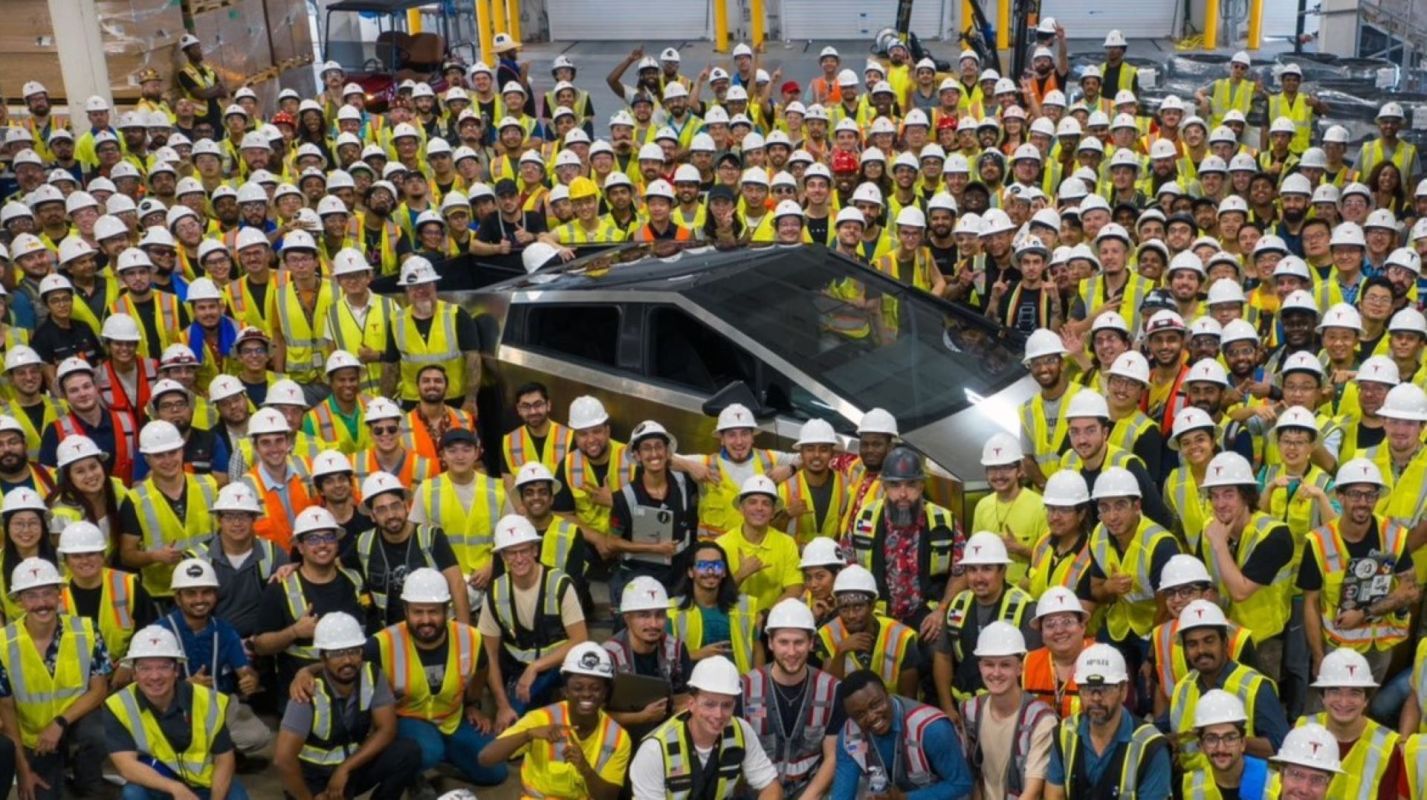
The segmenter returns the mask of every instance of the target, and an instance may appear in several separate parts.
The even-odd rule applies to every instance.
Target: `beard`
[[[15,473],[20,471],[27,465],[28,461],[26,454],[20,453],[7,452],[0,455],[0,472],[9,473]]]

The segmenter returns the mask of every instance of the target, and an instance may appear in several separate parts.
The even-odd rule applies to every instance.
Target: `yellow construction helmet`
[[[582,176],[574,178],[569,185],[569,196],[572,201],[576,201],[588,197],[597,197],[599,194],[599,190],[593,180]]]

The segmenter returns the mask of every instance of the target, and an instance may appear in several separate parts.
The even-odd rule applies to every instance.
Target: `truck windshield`
[[[777,261],[761,260],[688,288],[686,294],[729,326],[746,334],[860,409],[882,407],[893,413],[907,430],[931,423],[1003,388],[1024,375],[1015,343],[987,320],[834,255],[824,249],[798,247],[779,252]]]

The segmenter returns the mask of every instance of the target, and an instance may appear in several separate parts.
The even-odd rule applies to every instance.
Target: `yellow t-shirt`
[[[1010,532],[1020,544],[1029,550],[1048,530],[1045,520],[1043,497],[1033,490],[1023,488],[1011,503],[1002,503],[993,492],[979,500],[973,513],[972,532],[988,531],[1000,535]],[[1029,558],[1019,557],[1013,554],[1006,578],[1007,584],[1016,585],[1029,571]]]
[[[761,543],[756,545],[747,540],[741,527],[720,536],[715,540],[728,554],[730,574],[736,575],[743,559],[756,556],[764,566],[740,585],[740,592],[755,598],[759,609],[771,608],[789,587],[800,586],[803,582],[797,545],[793,538],[784,532],[770,528]]]
[[[544,740],[535,739],[514,753],[525,756],[521,769],[521,780],[526,795],[542,796],[551,800],[582,800],[591,796],[583,777],[573,764],[557,756],[554,745]],[[587,738],[577,740],[586,760],[606,782],[616,785],[623,784],[631,754],[632,747],[629,735],[601,711],[598,724]],[[512,726],[502,733],[500,738],[514,736],[524,731],[552,724],[552,711],[556,705],[529,711]],[[613,754],[602,766],[599,762],[607,724],[618,729],[618,741]],[[556,706],[568,705],[564,701]]]

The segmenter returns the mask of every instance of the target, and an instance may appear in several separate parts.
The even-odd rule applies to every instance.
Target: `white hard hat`
[[[1058,333],[1049,329],[1041,328],[1032,332],[1026,341],[1024,358],[1022,364],[1029,365],[1031,361],[1046,356],[1065,356],[1067,352]]]
[[[1242,455],[1232,451],[1217,453],[1212,459],[1206,469],[1206,474],[1200,486],[1205,489],[1224,486],[1253,486],[1257,483],[1252,466]]]
[[[1110,498],[1129,497],[1138,498],[1142,496],[1140,488],[1134,474],[1123,468],[1117,467],[1110,467],[1102,472],[1095,480],[1092,493],[1092,499],[1097,500]]]
[[[1089,617],[1073,590],[1061,585],[1056,585],[1046,588],[1037,602],[1035,616],[1037,620],[1055,613],[1075,613],[1083,620]]]
[[[741,696],[742,688],[739,670],[729,659],[719,654],[699,660],[694,666],[687,683],[688,687],[711,693],[732,696]]]
[[[356,618],[346,612],[332,611],[323,615],[316,624],[313,639],[313,649],[329,652],[346,650],[364,647],[367,639],[362,627]]]
[[[361,487],[363,502],[370,507],[372,499],[384,493],[395,492],[401,494],[404,500],[406,488],[396,476],[384,471],[378,470],[369,474],[363,479]]]
[[[982,531],[974,533],[967,540],[963,550],[963,557],[958,564],[965,565],[1006,565],[1011,563],[1005,544],[999,535],[991,532]]]
[[[1164,565],[1159,583],[1158,590],[1162,592],[1172,588],[1195,584],[1212,584],[1213,580],[1203,562],[1195,556],[1181,553],[1172,556]]]
[[[635,576],[622,590],[618,608],[620,613],[643,611],[667,611],[669,607],[669,599],[666,588],[659,580],[647,575]]]
[[[814,567],[833,566],[842,567],[846,565],[846,559],[841,552],[838,542],[832,538],[819,536],[812,539],[804,546],[799,565],[800,570]]]
[[[852,564],[842,569],[835,578],[833,590],[834,594],[846,592],[856,592],[877,595],[878,591],[876,580],[870,571],[858,564]]]
[[[613,679],[615,672],[612,658],[608,650],[598,643],[586,641],[575,645],[568,650],[562,662],[561,673],[568,675],[582,675],[599,678]]]
[[[191,303],[201,301],[223,301],[223,295],[211,278],[205,276],[194,279],[189,285],[186,300]]]
[[[429,567],[420,567],[408,573],[402,589],[401,600],[407,603],[446,603],[451,601],[450,586],[446,578],[441,572]]]
[[[1315,688],[1375,688],[1379,685],[1373,678],[1370,665],[1362,654],[1350,648],[1339,648],[1325,655],[1320,664],[1316,680],[1311,684]]]
[[[1213,725],[1246,723],[1247,716],[1243,702],[1236,696],[1221,689],[1212,689],[1202,695],[1195,706],[1194,721],[1194,728],[1205,728]]]
[[[85,373],[92,376],[95,368],[82,358],[77,356],[73,356],[63,360],[58,367],[56,371],[56,382],[62,387],[67,377],[72,374],[77,373]]]
[[[1059,470],[1048,478],[1042,500],[1044,505],[1058,507],[1073,507],[1089,502],[1091,498],[1085,479],[1080,472],[1073,470]]]
[[[1171,450],[1178,451],[1180,447],[1179,440],[1183,434],[1196,430],[1205,430],[1214,431],[1216,426],[1209,414],[1196,406],[1187,406],[1178,411],[1173,419],[1171,438],[1166,442]]]
[[[329,375],[336,371],[347,368],[362,369],[363,366],[356,356],[345,350],[335,350],[328,357],[325,364],[325,373]]]
[[[776,483],[766,475],[760,474],[754,474],[743,480],[737,500],[740,504],[749,495],[764,495],[770,497],[776,502],[778,497]]]
[[[1005,621],[997,620],[982,628],[979,633],[973,655],[978,658],[984,658],[1008,656],[1021,656],[1028,652],[1024,637],[1019,628]]]
[[[293,380],[285,378],[274,382],[269,386],[268,391],[263,403],[264,408],[280,405],[307,407],[307,402],[300,386]]]
[[[261,408],[250,417],[247,428],[247,435],[251,438],[267,434],[291,434],[291,429],[284,415],[275,408]]]
[[[1335,736],[1325,728],[1317,723],[1309,722],[1293,729],[1288,732],[1278,750],[1271,760],[1278,764],[1291,764],[1334,774],[1342,773],[1339,756],[1339,743]]]
[[[14,345],[5,353],[4,368],[7,372],[24,366],[35,365],[42,365],[46,363],[33,348],[26,345]]]
[[[217,497],[211,508],[213,513],[239,512],[243,513],[262,514],[264,509],[253,489],[244,482],[236,481],[225,485],[218,493]]]
[[[1384,487],[1385,483],[1381,470],[1373,460],[1359,457],[1351,459],[1339,467],[1334,480],[1335,486],[1340,489],[1346,486],[1356,484],[1369,484]]]
[[[1378,415],[1388,418],[1411,421],[1427,421],[1427,393],[1420,387],[1412,383],[1403,383],[1393,387],[1389,392]]]
[[[27,487],[17,487],[4,494],[3,503],[0,507],[0,513],[6,515],[23,510],[31,510],[44,514],[48,509],[42,497],[35,491]]]
[[[1387,328],[1389,332],[1415,332],[1427,338],[1427,317],[1420,311],[1409,306],[1397,312],[1390,318]]]
[[[146,658],[161,658],[186,660],[186,656],[175,635],[167,626],[155,624],[145,627],[134,634],[123,660],[125,664],[132,664],[138,660]]]
[[[1120,684],[1127,680],[1127,670],[1123,655],[1114,646],[1104,643],[1096,643],[1082,650],[1077,658],[1074,673],[1074,681],[1082,687],[1089,685]]]
[[[185,444],[183,437],[172,423],[162,420],[153,420],[144,425],[140,432],[139,441],[139,449],[142,454],[151,455],[169,452],[183,448]]]
[[[171,582],[171,588],[175,590],[199,588],[219,588],[219,582],[214,568],[208,561],[198,558],[187,558],[177,564],[174,569]]]
[[[312,460],[311,477],[314,482],[319,478],[338,474],[354,472],[351,462],[347,455],[337,450],[323,450]]]
[[[988,438],[982,448],[981,465],[986,467],[1007,465],[1019,463],[1024,456],[1019,438],[1006,432],[997,432]]]
[[[816,418],[806,421],[801,427],[798,439],[794,444],[794,448],[800,448],[804,446],[818,444],[826,444],[835,446],[839,443],[836,434],[831,424],[821,418]]]
[[[1222,610],[1218,605],[1207,600],[1199,599],[1191,602],[1180,612],[1178,619],[1178,633],[1182,635],[1186,631],[1197,628],[1210,627],[1227,628],[1228,622]]]
[[[1345,328],[1360,332],[1363,330],[1363,320],[1357,308],[1350,304],[1341,302],[1333,305],[1324,314],[1316,329],[1320,332],[1327,328]]]
[[[10,596],[17,596],[26,590],[46,586],[59,586],[64,582],[56,566],[48,560],[38,557],[31,557],[23,560],[13,569],[9,591]]]
[[[1313,412],[1301,406],[1294,406],[1287,409],[1278,416],[1274,426],[1275,434],[1287,429],[1297,429],[1310,431],[1316,438],[1319,433],[1317,421]]]
[[[552,495],[561,493],[562,483],[556,479],[550,469],[538,461],[528,461],[519,468],[514,478],[513,486],[517,489],[527,484],[542,482],[550,482]]]
[[[327,508],[320,506],[310,506],[298,514],[294,520],[292,536],[294,540],[300,541],[302,537],[309,533],[330,530],[340,532],[345,531]]]
[[[1147,385],[1150,383],[1150,371],[1148,362],[1142,353],[1136,350],[1129,350],[1117,356],[1106,375],[1122,377]]]
[[[1108,403],[1105,397],[1091,388],[1077,392],[1072,398],[1064,412],[1065,419],[1084,418],[1094,418],[1109,419]]]
[[[1128,43],[1120,30],[1116,29],[1112,29],[1107,33],[1102,47],[1106,48],[1117,47],[1124,48],[1128,47]]]
[[[68,523],[60,534],[57,550],[60,555],[94,553],[104,553],[108,548],[108,543],[104,534],[95,524],[86,520],[75,520]],[[70,436],[67,440],[78,437]]]
[[[737,403],[732,403],[720,411],[716,424],[715,432],[721,432],[732,429],[755,428],[756,424],[752,412],[744,405]]]
[[[817,630],[816,620],[811,610],[803,600],[796,598],[787,598],[776,603],[770,611],[765,626],[765,631],[770,633],[776,629],[795,628],[802,629],[812,632]]]
[[[412,256],[402,263],[398,285],[402,287],[408,287],[428,283],[438,282],[441,278],[430,261],[422,256]]]
[[[210,401],[215,403],[245,392],[243,385],[235,376],[223,374],[214,377],[209,386],[208,396]]]
[[[531,522],[524,515],[505,515],[498,521],[493,536],[493,552],[499,552],[505,549],[530,543],[539,543],[542,539]]]
[[[1369,357],[1361,363],[1353,380],[1358,383],[1369,382],[1385,384],[1389,386],[1396,386],[1401,382],[1400,373],[1396,364],[1389,356],[1383,355]],[[1389,326],[1389,331],[1393,330]]]
[[[1199,382],[1213,383],[1222,386],[1229,386],[1227,373],[1223,365],[1217,359],[1205,358],[1194,363],[1184,379],[1184,383]]]
[[[608,423],[609,415],[600,400],[593,396],[585,395],[576,398],[571,404],[568,419],[568,424],[570,428],[577,431],[591,428]]]
[[[889,412],[881,408],[873,408],[865,412],[856,430],[859,436],[866,434],[883,434],[895,437],[899,436],[898,424],[894,416]]]

